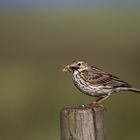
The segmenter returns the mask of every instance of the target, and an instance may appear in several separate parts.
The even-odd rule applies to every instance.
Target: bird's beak
[[[71,70],[70,65],[65,66],[62,70],[64,72],[69,72],[67,71],[71,72],[72,68]]]

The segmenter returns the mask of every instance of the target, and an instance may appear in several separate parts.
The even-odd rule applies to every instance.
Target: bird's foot
[[[92,102],[92,103],[84,105],[81,105],[80,108],[89,109],[95,108],[98,107],[103,107],[103,105],[102,105],[97,102]]]

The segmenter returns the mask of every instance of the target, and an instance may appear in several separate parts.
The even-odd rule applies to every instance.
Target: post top
[[[76,109],[76,107],[74,108],[70,107],[72,108],[64,108],[60,111],[63,112],[63,111],[68,113],[69,112],[82,112],[83,113],[89,111],[90,111],[94,112],[92,111],[96,112],[100,111],[104,111],[106,109],[102,106],[98,106],[100,107],[88,108],[77,107]]]

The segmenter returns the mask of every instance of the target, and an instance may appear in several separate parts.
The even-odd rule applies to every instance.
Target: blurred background
[[[76,107],[80,105],[92,102],[95,98],[89,97],[79,92],[74,86],[71,79],[71,74],[61,72],[63,67],[75,60],[81,59],[87,61],[89,64],[94,65],[121,78],[136,87],[140,87],[140,78],[139,74],[140,68],[140,1],[135,0],[131,1],[127,0],[98,0],[93,1],[89,0],[70,0],[72,1],[64,0],[1,0],[0,3],[0,140],[60,140],[59,117],[60,110],[65,107]],[[140,95],[127,92],[122,92],[117,94],[113,94],[107,101],[103,103],[106,108],[105,118],[106,128],[106,140],[125,140],[140,139]]]

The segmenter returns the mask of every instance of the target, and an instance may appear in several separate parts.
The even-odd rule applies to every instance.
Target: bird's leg
[[[110,94],[102,96],[101,97],[96,100],[96,101],[89,104],[83,105],[79,107],[86,108],[91,108],[98,107],[102,107],[104,105],[101,105],[101,102],[107,99],[110,95]]]
[[[101,103],[103,101],[107,99],[110,95],[109,94],[107,95],[102,96],[99,98],[94,102],[92,103],[96,106],[102,106]]]

